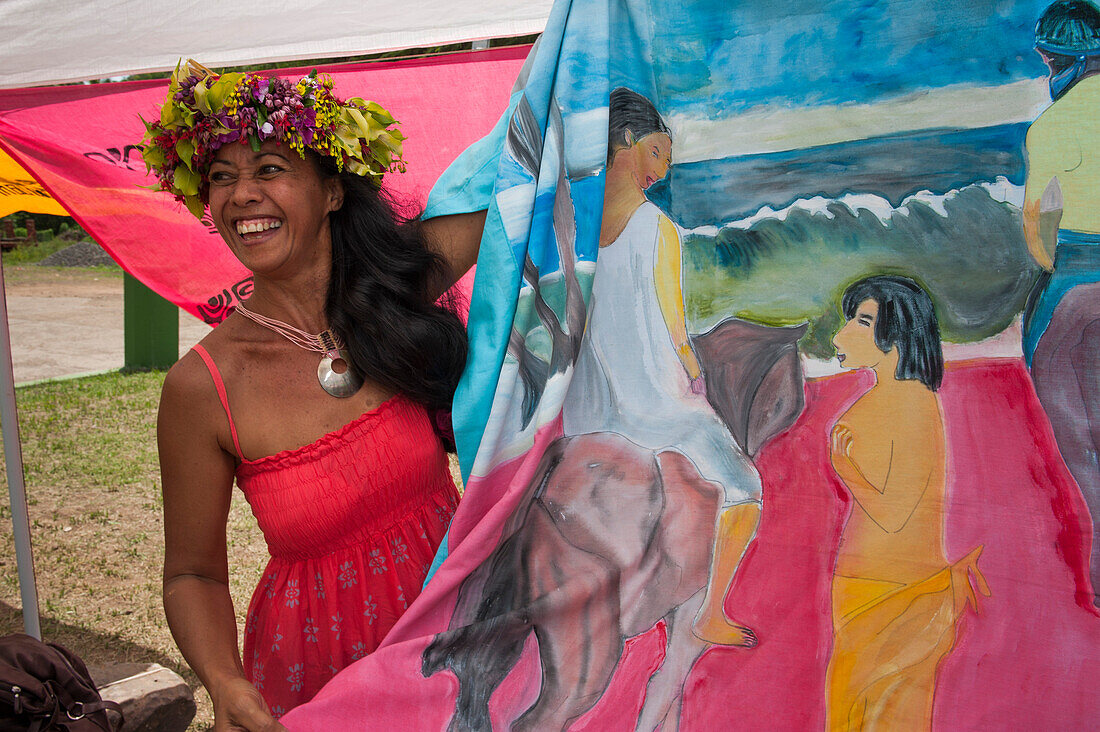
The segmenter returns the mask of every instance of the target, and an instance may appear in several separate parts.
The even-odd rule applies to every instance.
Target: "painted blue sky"
[[[770,0],[628,0],[611,4],[613,70],[618,82],[643,90],[653,83],[632,68],[639,52],[651,55],[663,110],[717,117],[734,114],[765,104],[798,107],[875,100],[952,84],[996,85],[1042,76],[1046,70],[1032,48],[1035,20],[1050,0],[790,0],[781,3]],[[607,47],[598,23],[587,32],[584,24],[569,24],[574,37],[568,66],[560,69],[559,88],[574,74],[580,76],[601,66]],[[605,13],[608,1],[574,0],[572,14]],[[574,98],[569,106],[583,106],[582,98]]]
[[[864,102],[951,84],[997,85],[1043,75],[1045,68],[1033,49],[1035,20],[1050,0],[802,0],[729,2],[725,0],[648,0],[652,9],[653,61],[665,108],[711,116],[737,113],[762,104],[799,106]]]

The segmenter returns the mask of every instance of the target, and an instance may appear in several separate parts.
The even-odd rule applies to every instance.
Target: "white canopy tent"
[[[451,0],[262,0],[236,0],[222,4],[184,0],[2,0],[0,8],[0,88],[26,87],[173,69],[180,58],[190,57],[212,67],[360,55],[383,51],[540,33],[545,25],[553,0],[478,0],[462,3]]]
[[[222,5],[185,0],[1,0],[0,11],[0,88],[21,88],[171,70],[181,58],[193,58],[210,67],[354,56],[384,51],[534,34],[543,31],[553,0],[477,0],[471,3],[456,3],[452,0],[415,0],[406,3],[389,0],[240,0]],[[41,638],[19,436],[3,273],[0,265],[0,411],[25,631]]]

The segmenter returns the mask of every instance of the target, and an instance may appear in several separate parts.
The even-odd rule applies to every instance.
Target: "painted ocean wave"
[[[833,209],[838,205],[846,207],[854,214],[865,210],[877,216],[885,224],[896,214],[909,215],[911,204],[921,204],[930,208],[943,217],[948,216],[946,203],[967,188],[962,188],[938,194],[926,189],[906,197],[896,206],[883,196],[873,193],[846,193],[832,200],[821,196],[799,199],[779,210],[766,205],[750,216],[726,223],[721,226],[704,225],[688,230],[688,234],[697,234],[703,236],[715,236],[723,228],[751,229],[754,224],[767,219],[784,220],[795,211],[822,215],[832,219],[835,215]],[[985,189],[993,200],[1010,204],[1018,209],[1022,208],[1024,196],[1024,186],[1014,184],[1003,176],[999,176],[993,181],[973,184]]]
[[[651,188],[647,195],[683,227],[690,229],[743,219],[766,207],[780,211],[796,201],[818,197],[829,200],[860,192],[874,192],[896,208],[909,197],[924,191],[937,196],[975,183],[1003,178],[1015,186],[1024,184],[1026,169],[1022,147],[1028,124],[1016,123],[973,129],[926,130],[788,151],[675,164],[668,177]]]
[[[831,356],[830,340],[841,320],[837,305],[844,288],[856,279],[873,274],[901,274],[918,280],[933,296],[945,341],[970,342],[985,339],[1003,330],[1020,311],[1038,271],[1023,241],[1019,202],[1023,192],[1008,177],[1002,176],[938,193],[921,189],[893,203],[882,195],[846,193],[832,199],[821,196],[803,197],[777,210],[764,206],[719,226],[702,225],[688,231],[684,243],[686,305],[692,331],[701,331],[725,317],[735,315],[766,323],[783,324],[810,321],[810,329],[802,344],[804,352],[821,357]]]

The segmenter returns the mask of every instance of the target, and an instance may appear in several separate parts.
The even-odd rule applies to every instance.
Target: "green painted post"
[[[179,338],[179,312],[177,306],[158,295],[128,273],[124,273],[124,369],[166,369],[178,360]]]

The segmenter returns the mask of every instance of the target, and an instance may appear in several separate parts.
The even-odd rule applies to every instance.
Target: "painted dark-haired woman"
[[[215,74],[191,64],[177,72],[158,122],[150,124],[144,156],[163,184],[198,217],[207,212],[229,249],[254,274],[252,296],[176,364],[165,378],[158,422],[165,523],[164,605],[169,626],[182,653],[212,696],[216,730],[274,730],[280,715],[309,698],[338,671],[374,649],[417,594],[458,500],[435,413],[448,409],[467,354],[465,330],[457,315],[435,301],[475,256],[483,218],[477,214],[421,224],[398,217],[380,186],[382,175],[394,168],[401,137],[388,113],[376,104],[335,98],[327,81],[310,76],[294,83],[250,74]],[[228,580],[227,517],[234,480],[252,507],[272,556],[248,608],[241,655]]]
[[[980,546],[952,565],[946,560],[943,540],[946,475],[946,437],[937,391],[943,377],[943,359],[937,319],[929,296],[912,280],[889,275],[864,279],[849,287],[842,298],[843,326],[832,341],[843,368],[872,370],[876,384],[839,418],[831,433],[831,464],[855,501],[842,534],[833,581],[834,647],[828,670],[828,730],[876,729],[882,726],[910,730],[930,729],[937,667],[954,645],[956,624],[968,602],[976,608],[977,597],[970,578],[984,596],[990,592],[977,568]]]
[[[667,175],[672,163],[672,135],[650,99],[621,86],[611,92],[609,108],[609,139],[599,261],[593,284],[588,323],[570,391],[574,395],[563,414],[566,435],[614,431],[642,447],[654,450],[676,449],[690,459],[701,476],[723,487],[723,503],[716,528],[710,579],[694,629],[696,636],[709,643],[753,647],[758,643],[754,631],[727,617],[724,608],[726,593],[757,528],[760,516],[761,478],[706,399],[703,372],[687,332],[682,275],[682,238],[678,226],[646,196],[646,189]]]

